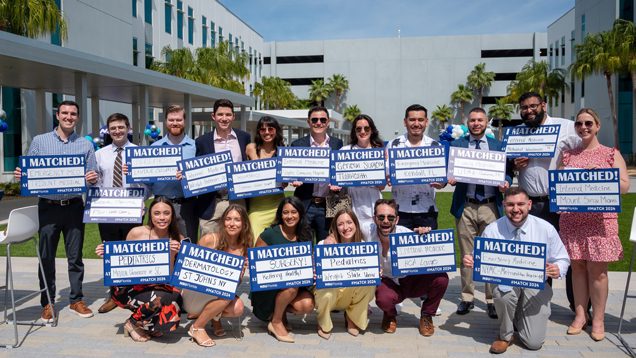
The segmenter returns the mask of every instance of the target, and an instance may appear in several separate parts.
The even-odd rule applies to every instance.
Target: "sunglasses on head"
[[[368,126],[363,126],[365,127],[357,127],[356,126],[355,131],[358,133],[362,132],[364,129],[364,132],[368,132],[372,129]]]
[[[377,220],[381,222],[385,220],[385,218],[390,222],[394,222],[396,218],[396,216],[394,215],[383,215],[379,214],[381,215],[376,215]]]
[[[583,126],[584,123],[586,128],[592,128],[596,122],[592,121],[578,122],[578,121],[574,123],[574,124],[576,128],[579,128]]]
[[[314,118],[316,117],[312,118],[309,120],[313,123],[311,124],[316,124],[319,120],[322,124],[326,124],[328,120],[329,119],[324,117],[318,118]]]
[[[271,133],[275,133],[276,131],[277,130],[273,127],[261,127],[259,130],[259,132],[263,134],[268,132]]]

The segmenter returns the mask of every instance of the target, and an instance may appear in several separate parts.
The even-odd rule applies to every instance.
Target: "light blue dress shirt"
[[[171,199],[180,198],[184,198],[183,190],[180,182],[175,177],[174,181],[155,183],[149,183],[148,186],[155,196],[165,196]],[[182,147],[182,159],[187,159],[194,158],[196,153],[195,141],[185,134],[183,140],[178,145]],[[169,133],[165,137],[160,140],[153,143],[152,146],[174,145],[168,139]]]

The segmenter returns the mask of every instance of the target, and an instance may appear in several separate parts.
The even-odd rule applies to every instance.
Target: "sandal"
[[[345,328],[346,328],[348,333],[353,336],[356,337],[359,335],[359,330],[358,328],[353,321],[351,321],[347,314],[345,310],[344,316],[345,324]],[[349,327],[349,322],[350,320],[354,327]]]
[[[151,338],[142,327],[135,327],[129,319],[124,326],[124,337],[130,337],[133,341],[138,342],[148,342]]]
[[[220,321],[221,320],[216,318],[211,321],[211,325],[213,329],[213,334],[217,337],[221,337],[226,336],[226,332],[224,329]]]
[[[205,328],[197,329],[192,326],[191,326],[190,330],[188,330],[187,334],[191,337],[191,341],[203,347],[211,347],[216,345],[216,344],[208,335],[208,339],[202,342],[200,342],[194,337],[193,332],[200,331],[204,331],[205,333]]]

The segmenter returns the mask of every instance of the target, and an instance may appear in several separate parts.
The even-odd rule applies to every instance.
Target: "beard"
[[[180,127],[176,128],[172,127],[169,127],[168,130],[169,134],[173,136],[179,136],[184,132],[185,128],[186,127]]]
[[[480,130],[482,131],[473,131],[469,129],[470,134],[474,137],[478,137],[482,136],[485,132],[486,131],[486,127],[484,127]]]
[[[522,117],[523,123],[527,126],[533,128],[540,126],[544,119],[545,115],[545,111],[540,107],[536,110],[535,117],[534,119],[529,119],[529,113],[525,113]]]

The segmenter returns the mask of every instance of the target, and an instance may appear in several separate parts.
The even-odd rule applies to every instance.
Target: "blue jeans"
[[[332,219],[330,218],[326,218],[326,204],[318,204],[311,202],[307,210],[306,216],[308,225],[313,229],[316,237],[316,243],[317,243],[323,240],[328,236],[329,232],[329,226],[331,225]]]

